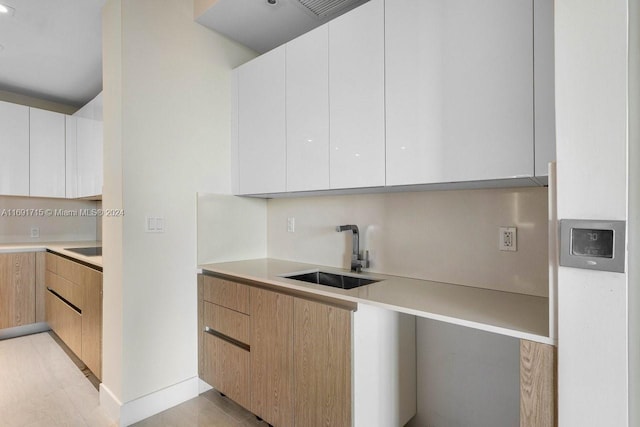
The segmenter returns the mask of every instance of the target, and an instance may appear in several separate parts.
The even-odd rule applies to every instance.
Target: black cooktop
[[[102,256],[102,247],[84,247],[82,248],[65,248],[65,251],[66,250],[77,253],[81,255],[88,256]]]

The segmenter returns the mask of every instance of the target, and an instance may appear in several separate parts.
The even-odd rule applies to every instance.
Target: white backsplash
[[[360,229],[360,250],[370,250],[371,271],[389,274],[541,296],[548,296],[548,205],[546,188],[502,189],[416,192],[272,199],[268,201],[268,221],[267,252],[269,257],[330,266],[348,268],[351,251],[351,233],[334,231],[337,225],[356,224]],[[498,231],[501,226],[517,226],[517,252],[498,251]],[[287,232],[287,218],[295,218],[295,232]]]
[[[0,243],[17,243],[88,240],[96,240],[97,236],[96,222],[96,216],[80,216],[81,209],[96,209],[96,201],[56,199],[0,196]],[[39,228],[39,238],[31,238],[31,230],[34,226]],[[70,215],[77,212],[78,216]]]

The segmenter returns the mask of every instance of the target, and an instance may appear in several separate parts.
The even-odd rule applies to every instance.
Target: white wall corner
[[[213,387],[204,381],[200,379],[199,382],[199,394],[201,394],[213,389]]]

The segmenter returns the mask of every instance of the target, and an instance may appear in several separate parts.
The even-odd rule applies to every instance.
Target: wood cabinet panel
[[[556,350],[554,346],[534,342],[526,340],[520,340],[520,427],[556,427]]]
[[[82,352],[81,359],[97,378],[101,378],[102,331],[102,273],[88,268],[84,267],[83,273],[82,284],[84,295],[82,313]]]
[[[293,297],[253,287],[250,290],[251,310],[250,314],[251,322],[251,350],[250,354],[251,378],[251,405],[249,409],[269,423],[275,426],[284,427],[293,426]]]
[[[233,282],[209,276],[204,276],[204,300],[233,310],[247,314],[249,313],[249,306],[250,294],[248,286]]]
[[[249,352],[228,342],[208,333],[203,333],[203,353],[202,376],[203,380],[245,408],[250,408],[250,391],[251,389],[249,381],[250,367],[249,368],[250,360]]]
[[[46,269],[45,265],[46,261],[46,252],[37,252],[35,255],[36,259],[35,276],[35,322],[45,322],[45,304],[46,288],[45,275]]]
[[[351,425],[351,312],[346,310],[323,304],[302,299],[294,298],[294,317],[295,415],[296,425],[336,427]]]
[[[57,270],[58,260],[61,258],[49,252],[45,252],[45,270],[57,274]]]
[[[46,319],[49,325],[53,330],[78,357],[81,357],[82,345],[82,318],[80,314],[61,300],[51,292],[47,290],[46,299]]]
[[[208,327],[218,332],[243,343],[249,344],[250,338],[250,332],[249,316],[205,301],[204,306],[204,327]]]
[[[45,283],[47,287],[75,306],[82,311],[84,295],[82,287],[79,283],[75,283],[49,271],[45,272]]]
[[[35,322],[35,253],[12,253],[10,254],[0,254],[0,329],[30,324]]]

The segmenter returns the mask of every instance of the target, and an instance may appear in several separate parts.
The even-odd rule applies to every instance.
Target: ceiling
[[[368,0],[275,0],[275,4],[271,4],[266,0],[215,0],[209,8],[196,18],[197,22],[226,36],[258,52],[263,53],[283,44],[314,28],[323,24],[367,1]]]
[[[98,94],[102,88],[102,65],[101,10],[106,0],[0,0],[0,2],[15,9],[13,16],[0,14],[0,90],[11,92],[77,107],[82,106]]]

